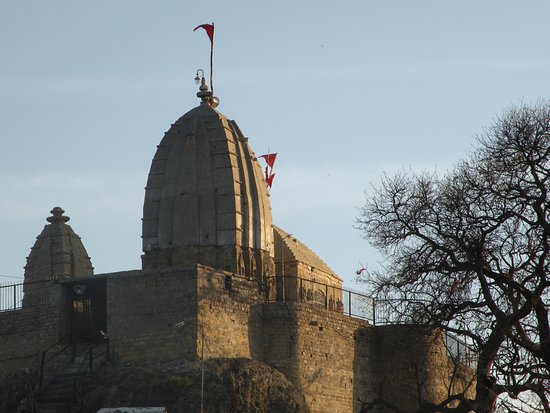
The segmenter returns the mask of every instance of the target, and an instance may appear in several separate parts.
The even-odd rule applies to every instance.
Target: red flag
[[[277,153],[273,153],[275,154],[269,154],[261,155],[260,158],[264,158],[264,159],[271,169],[272,168],[276,159]]]
[[[270,175],[268,175],[270,176],[266,179],[268,187],[271,188],[274,177],[276,174],[274,173]]]
[[[210,24],[203,24],[196,27],[193,31],[195,31],[200,28],[203,28],[206,32],[211,42],[210,59],[210,88],[213,96],[214,92],[213,83],[213,51],[214,29],[214,23]]]
[[[214,33],[214,25],[213,23],[211,24],[203,24],[196,27],[193,31],[195,31],[200,28],[203,28],[206,32],[211,42],[212,43],[213,43]]]

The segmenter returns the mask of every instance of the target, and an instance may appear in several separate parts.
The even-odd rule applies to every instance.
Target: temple
[[[442,334],[425,335],[412,325],[382,325],[373,312],[373,299],[342,289],[342,281],[321,258],[289,232],[273,224],[269,191],[257,158],[239,126],[217,111],[203,77],[198,94],[202,103],[179,118],[162,137],[153,158],[146,183],[142,225],[142,268],[114,273],[96,274],[82,241],[68,224],[69,218],[60,207],[53,208],[28,257],[23,286],[12,286],[14,299],[0,304],[0,377],[16,373],[22,369],[39,370],[41,380],[62,373],[76,362],[82,349],[92,349],[108,340],[108,359],[133,364],[181,359],[216,358],[248,358],[260,361],[283,372],[304,395],[311,412],[358,412],[371,401],[373,413],[389,411],[387,406],[399,406],[402,412],[414,412],[422,402],[441,400],[458,381],[451,373],[453,356],[447,352]]]

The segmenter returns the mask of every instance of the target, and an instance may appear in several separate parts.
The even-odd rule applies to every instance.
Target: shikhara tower
[[[143,252],[142,261],[144,269],[199,263],[241,275],[262,280],[265,276],[274,275],[274,252],[271,207],[266,185],[261,168],[248,142],[235,122],[228,119],[213,108],[210,103],[211,95],[203,79],[200,91],[196,94],[202,99],[201,104],[178,119],[165,134],[153,159],[147,182],[143,212]]]

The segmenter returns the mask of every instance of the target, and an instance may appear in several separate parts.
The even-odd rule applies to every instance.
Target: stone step
[[[62,383],[74,380],[79,378],[83,375],[81,372],[77,372],[69,371],[70,372],[65,371],[65,372],[58,374],[51,379],[50,383]]]
[[[63,372],[53,377],[43,388],[39,403],[40,413],[71,413],[71,411],[78,412],[79,409],[71,409],[75,382],[78,384],[88,379],[87,369],[89,365],[87,360],[89,347],[83,346],[76,356],[72,365]],[[93,349],[92,356],[97,357],[93,360],[92,367],[94,371],[106,362],[107,358],[105,353],[98,357],[97,355],[103,353],[106,349],[106,345],[100,345]],[[86,371],[78,371],[82,369]]]
[[[71,405],[73,405],[69,402],[49,402],[47,403],[39,403],[39,409],[40,413],[70,413],[72,409]]]

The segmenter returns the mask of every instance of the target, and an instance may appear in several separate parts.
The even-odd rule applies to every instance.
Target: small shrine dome
[[[67,216],[63,215],[65,211],[59,207],[55,207],[50,211],[52,216],[45,218],[49,222],[37,237],[36,241],[29,254],[25,268],[25,283],[56,279],[88,277],[93,275],[93,266],[81,239],[67,223],[71,219]]]

